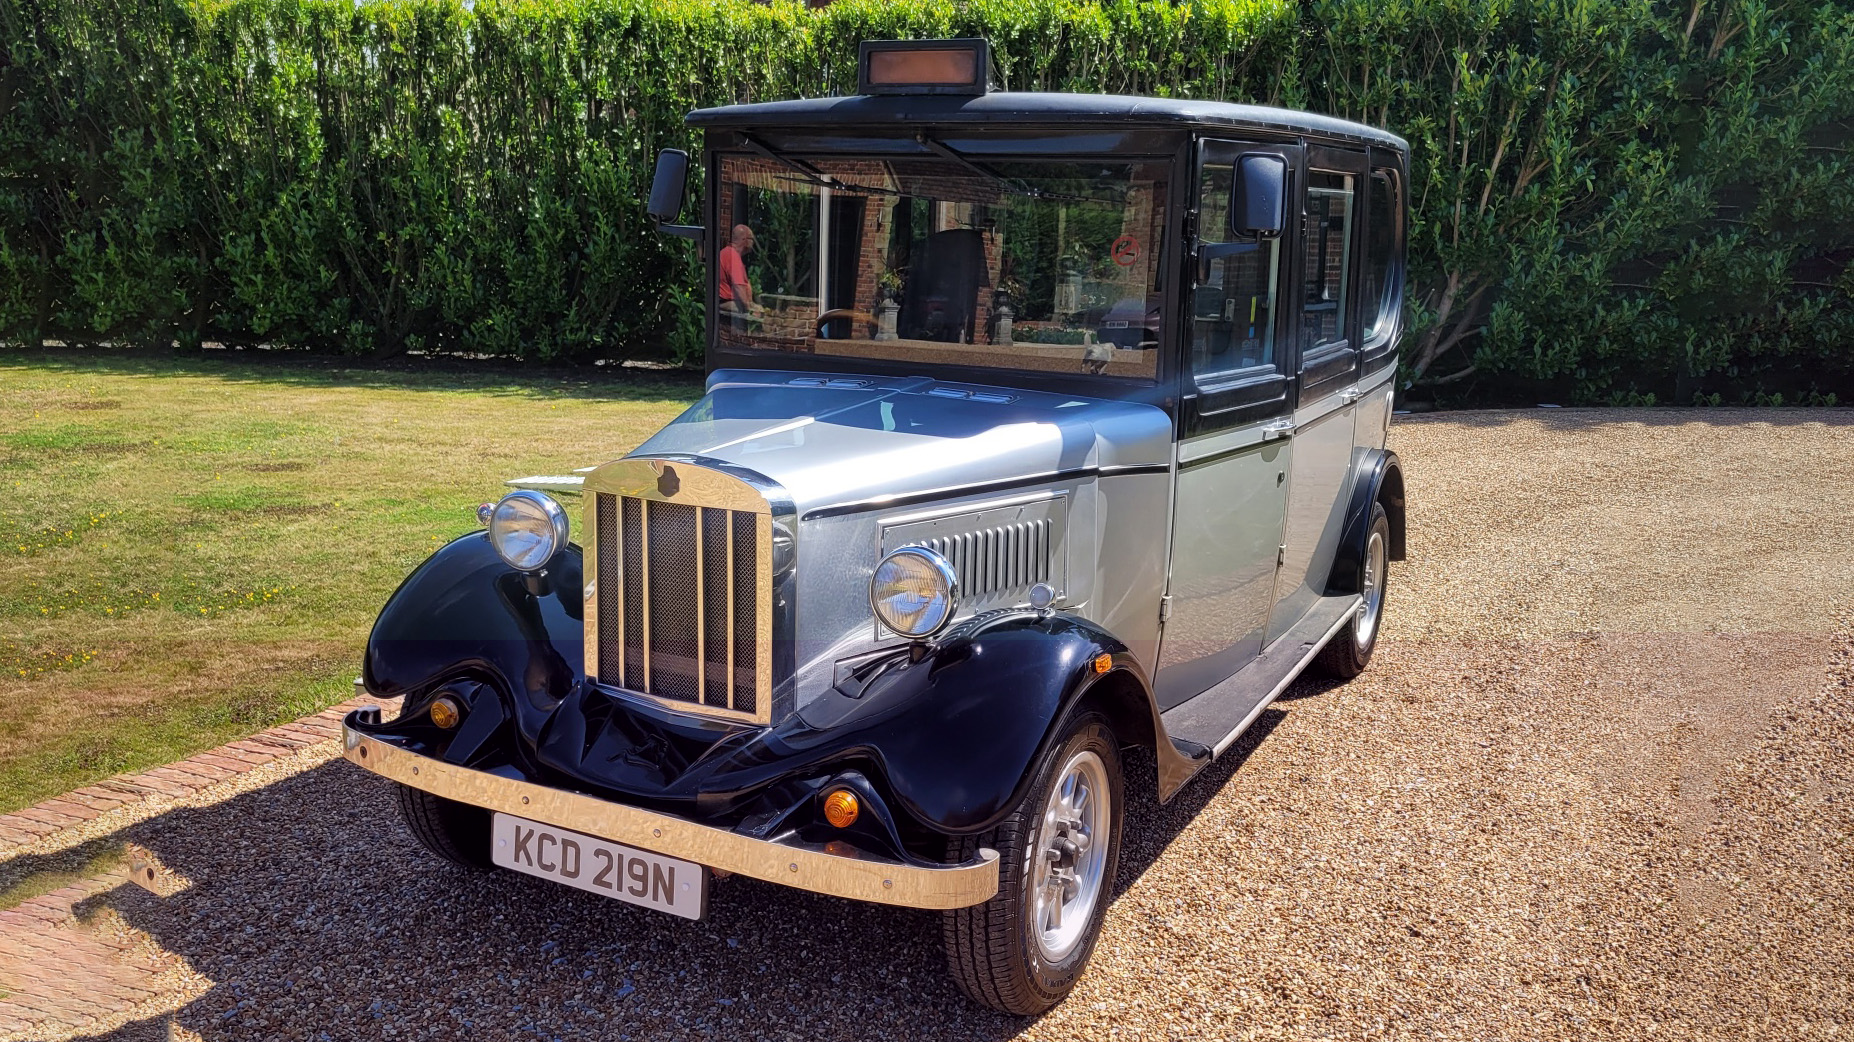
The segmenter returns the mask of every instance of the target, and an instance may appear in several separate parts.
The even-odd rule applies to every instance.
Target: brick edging
[[[25,845],[91,820],[107,812],[156,797],[180,798],[321,742],[341,738],[341,719],[354,708],[391,701],[362,695],[319,712],[175,762],[132,773],[122,774],[0,816],[0,851]]]

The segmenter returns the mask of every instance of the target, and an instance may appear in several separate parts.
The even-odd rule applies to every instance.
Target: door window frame
[[[1368,152],[1313,144],[1306,149],[1306,177],[1302,179],[1297,196],[1294,259],[1293,333],[1298,404],[1304,405],[1339,390],[1354,381],[1361,371],[1358,339],[1362,314],[1359,272],[1364,240],[1365,221],[1360,217],[1370,171]],[[1313,173],[1330,173],[1353,179],[1351,236],[1343,278],[1345,313],[1341,316],[1343,337],[1312,352],[1305,352],[1301,342],[1305,287],[1305,261],[1303,250],[1311,215],[1307,208],[1307,190]]]
[[[1361,372],[1370,373],[1381,369],[1387,359],[1394,360],[1403,329],[1402,304],[1405,288],[1409,218],[1407,199],[1408,186],[1407,165],[1403,156],[1393,150],[1375,147],[1370,150],[1370,161],[1366,177],[1367,187],[1378,176],[1388,176],[1391,189],[1391,215],[1393,242],[1386,272],[1379,289],[1382,294],[1375,306],[1391,308],[1387,322],[1378,336],[1362,345]],[[1366,249],[1376,231],[1370,226],[1375,219],[1368,201],[1364,210]]]
[[[1281,234],[1276,276],[1277,298],[1271,319],[1273,326],[1274,362],[1201,377],[1191,367],[1196,307],[1194,297],[1200,270],[1199,250],[1205,243],[1231,243],[1226,230],[1202,227],[1202,194],[1207,166],[1258,153],[1277,156],[1287,162],[1288,180],[1286,199],[1293,200],[1302,189],[1303,145],[1199,136],[1196,141],[1189,200],[1193,226],[1179,258],[1185,277],[1179,279],[1174,307],[1179,333],[1173,340],[1180,381],[1180,437],[1189,438],[1284,415],[1291,410],[1298,357],[1297,344],[1287,325],[1288,310],[1282,303],[1296,298],[1294,217],[1300,208],[1290,208],[1290,227]]]

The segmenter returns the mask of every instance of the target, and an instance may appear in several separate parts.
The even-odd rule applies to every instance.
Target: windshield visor
[[[724,350],[801,352],[835,357],[1145,379],[1156,378],[1161,307],[1159,276],[1168,170],[1163,162],[1098,161],[961,163],[953,159],[835,160],[723,157],[718,192],[722,228],[715,264],[720,344]]]

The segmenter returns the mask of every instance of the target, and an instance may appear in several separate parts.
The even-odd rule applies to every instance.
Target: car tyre
[[[1363,599],[1361,609],[1321,652],[1314,665],[1322,674],[1339,679],[1350,679],[1360,674],[1369,663],[1381,630],[1388,575],[1390,528],[1387,514],[1381,503],[1373,502],[1359,581],[1359,591]]]
[[[1096,943],[1117,872],[1123,811],[1122,767],[1118,743],[1105,717],[1089,711],[1072,718],[1043,761],[1021,800],[997,827],[982,835],[955,839],[950,851],[956,861],[971,861],[983,846],[999,852],[999,892],[984,904],[943,912],[943,939],[952,975],[969,998],[1000,1011],[1024,1016],[1043,1013],[1067,996],[1085,968]]]
[[[399,785],[397,794],[401,814],[409,830],[426,849],[438,856],[463,867],[483,869],[491,868],[491,819],[488,810],[436,796],[409,786]]]

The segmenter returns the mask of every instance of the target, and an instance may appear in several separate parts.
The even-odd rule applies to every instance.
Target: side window
[[[1276,364],[1275,322],[1280,250],[1280,240],[1230,242],[1228,215],[1233,183],[1232,160],[1204,164],[1199,206],[1200,242],[1224,245],[1200,263],[1192,299],[1190,369],[1199,382]]]
[[[1306,198],[1306,217],[1303,227],[1303,298],[1301,304],[1301,346],[1303,359],[1329,345],[1348,341],[1347,319],[1346,276],[1354,218],[1355,179],[1349,175],[1316,171],[1310,175]]]
[[[1364,295],[1362,342],[1369,348],[1388,335],[1396,322],[1396,302],[1392,298],[1400,215],[1394,181],[1390,171],[1380,169],[1371,174],[1368,191],[1367,230],[1368,239],[1362,284]]]

